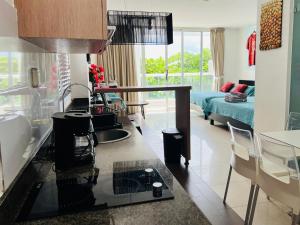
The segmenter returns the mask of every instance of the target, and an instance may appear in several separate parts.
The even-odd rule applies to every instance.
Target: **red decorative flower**
[[[100,80],[101,82],[104,81],[104,75],[100,75]]]
[[[94,75],[95,83],[99,83],[99,78],[97,74]]]
[[[97,65],[93,64],[92,63],[90,67],[93,69],[96,69],[97,67]]]
[[[99,66],[99,70],[100,72],[104,72],[104,68],[101,66]]]
[[[98,73],[96,69],[93,69],[91,72],[95,75],[99,74]]]
[[[100,82],[103,82],[105,78],[104,77],[104,70],[103,66],[99,66],[99,67],[95,64],[91,64],[89,68],[89,81],[92,83],[96,83],[96,84]]]

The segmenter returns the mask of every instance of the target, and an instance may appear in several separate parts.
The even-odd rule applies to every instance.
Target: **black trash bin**
[[[162,131],[163,135],[164,149],[164,154],[165,162],[168,163],[180,163],[181,151],[182,151],[183,143],[183,137],[182,133],[175,128],[168,128],[170,129],[165,129]]]

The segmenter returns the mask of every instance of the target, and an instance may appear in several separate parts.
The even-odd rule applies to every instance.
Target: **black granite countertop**
[[[123,141],[107,144],[99,144],[96,148],[96,155],[95,164],[100,170],[99,176],[112,173],[114,163],[127,161],[127,163],[133,167],[141,166],[141,164],[151,165],[157,168],[174,195],[175,199],[156,202],[139,204],[121,207],[86,212],[82,212],[74,214],[55,217],[47,219],[37,220],[17,223],[19,224],[30,225],[50,224],[53,225],[59,224],[78,225],[90,224],[113,225],[186,225],[208,225],[210,224],[204,215],[197,207],[167,168],[157,157],[154,153],[145,143],[143,138],[129,120],[123,120],[124,128],[131,132],[131,137]],[[50,169],[47,177],[37,176],[41,179],[52,179],[56,174]]]

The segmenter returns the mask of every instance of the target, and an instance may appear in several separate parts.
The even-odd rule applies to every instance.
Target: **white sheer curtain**
[[[215,75],[214,80],[214,90],[219,91],[223,83],[224,75],[224,51],[225,45],[224,28],[215,28],[210,30],[211,34],[210,36],[211,40],[211,50],[213,63]]]

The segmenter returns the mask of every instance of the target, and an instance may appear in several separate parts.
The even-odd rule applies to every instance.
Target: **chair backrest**
[[[294,112],[290,112],[289,116],[286,126],[286,128],[284,129],[289,130],[300,130],[300,113]]]
[[[264,136],[260,135],[258,148],[259,154],[256,182],[259,186],[269,197],[273,198],[290,207],[296,212],[300,212],[300,196],[299,173],[299,166],[297,161],[296,152],[295,148],[291,146],[286,144]]]
[[[239,154],[239,150],[241,150],[245,153],[246,152],[247,153],[247,157],[246,160],[250,158],[248,157],[254,157],[254,159],[257,155],[257,154],[254,143],[252,134],[249,130],[245,130],[237,128],[233,126],[228,122],[229,123],[227,123],[230,130],[231,135],[232,149],[236,154]]]
[[[272,176],[280,180],[284,180],[284,179],[289,182],[290,178],[299,179],[299,168],[298,159],[296,155],[299,150],[290,145],[284,143],[261,135],[259,139],[258,149],[259,153],[259,169]]]

